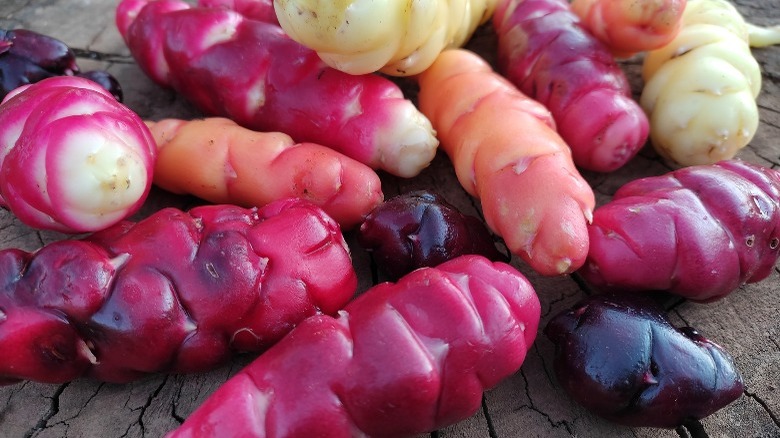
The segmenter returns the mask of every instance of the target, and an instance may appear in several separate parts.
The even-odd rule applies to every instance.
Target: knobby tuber
[[[743,379],[732,358],[721,346],[706,338],[692,327],[676,327],[672,325],[662,308],[648,296],[636,295],[593,295],[554,316],[543,330],[555,346],[553,365],[558,382],[574,400],[596,414],[616,423],[636,427],[676,428],[693,419],[699,420],[724,407],[740,397],[744,389]]]
[[[519,370],[536,337],[540,315],[540,302],[530,283],[513,266],[468,254],[451,260],[436,267],[421,268],[403,277],[396,283],[381,283],[368,290],[346,306],[337,317],[322,315],[309,318],[292,330],[290,334],[227,381],[167,437],[303,437],[327,435],[331,437],[378,436],[409,436],[432,431],[472,416],[481,406],[483,392]]]
[[[634,180],[618,189],[611,201],[596,209],[589,230],[590,250],[587,259],[580,272],[585,279],[599,288],[623,290],[663,290],[697,301],[713,301],[731,293],[744,283],[760,281],[772,272],[780,254],[780,171],[744,161],[733,159],[714,164],[684,167],[663,175]]]
[[[357,231],[357,240],[360,245],[372,254],[378,266],[394,280],[418,268],[437,265],[458,256],[469,254],[478,254],[495,261],[506,259],[498,250],[489,231],[479,218],[464,214],[440,195],[426,190],[419,190],[392,197],[374,208],[360,225]]]
[[[114,224],[136,212],[146,199],[151,187],[157,148],[149,130],[138,115],[119,102],[106,90],[92,80],[73,76],[56,76],[16,88],[7,95],[0,105],[0,205],[9,209],[24,223],[31,227],[73,233],[97,231]]]
[[[281,27],[295,40],[312,49],[330,66],[351,74],[364,74],[380,71],[391,76],[410,76],[420,73],[431,65],[440,52],[448,48],[463,46],[473,34],[477,27],[491,19],[497,0],[420,0],[411,2],[358,0],[334,2],[315,2],[304,0],[274,0],[274,4]]]
[[[197,206],[187,212],[167,207],[136,223],[125,221],[80,240],[65,240],[51,243],[32,253],[14,249],[0,250],[0,383],[9,384],[23,379],[57,384],[84,376],[108,382],[126,382],[159,372],[203,372],[226,362],[235,353],[262,351],[280,339],[305,318],[322,313],[334,314],[352,298],[358,284],[349,252],[338,224],[312,203],[296,199],[275,201],[259,209],[246,209],[230,205]]]
[[[195,120],[165,119],[156,122],[146,121],[159,147],[154,174],[154,184],[170,192],[192,194],[213,203],[227,203],[250,207],[259,207],[275,200],[293,197],[305,199],[319,206],[345,229],[352,228],[365,219],[366,215],[382,202],[384,198],[379,177],[371,168],[330,148],[315,143],[295,143],[288,135],[277,132],[256,132],[243,127],[228,119],[215,117]]]
[[[647,115],[633,98],[628,78],[607,47],[584,29],[566,0],[500,0],[493,17],[493,24],[497,34],[499,71],[524,93],[547,107],[555,120],[558,132],[571,149],[574,161],[579,167],[600,172],[611,172],[625,165],[645,145],[649,130]]]
[[[479,199],[486,224],[503,239],[511,252],[519,256],[542,275],[559,275],[572,272],[582,266],[588,251],[588,234],[587,227],[595,202],[593,191],[574,165],[569,148],[555,130],[555,123],[548,110],[524,94],[493,70],[483,58],[465,49],[450,49],[443,52],[430,68],[418,76],[420,89],[418,97],[421,110],[430,118],[441,140],[441,146],[453,162],[458,180],[466,191]]]
[[[369,166],[402,177],[412,177],[427,167],[435,156],[438,142],[429,122],[405,96],[399,86],[387,78],[375,74],[351,75],[329,67],[311,50],[290,39],[278,25],[248,18],[228,8],[191,6],[181,0],[121,0],[116,11],[117,27],[138,64],[156,84],[174,89],[207,115],[230,118],[245,127],[259,131],[277,131],[290,135],[296,142],[312,142],[331,147]]]

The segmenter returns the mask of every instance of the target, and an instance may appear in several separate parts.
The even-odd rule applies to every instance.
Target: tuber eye
[[[746,242],[745,242],[747,247],[749,247],[749,248],[753,246],[755,242],[755,236],[753,235],[751,235],[747,237]]]
[[[774,237],[770,242],[770,249],[774,250],[777,249],[780,244],[780,238]]]

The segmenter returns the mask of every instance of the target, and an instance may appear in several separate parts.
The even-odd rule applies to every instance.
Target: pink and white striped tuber
[[[382,283],[370,289],[346,306],[336,318],[323,315],[311,317],[300,324],[286,337],[229,380],[206,400],[181,426],[166,437],[314,437],[411,436],[432,431],[470,417],[480,408],[483,392],[519,370],[536,337],[540,316],[540,303],[532,285],[514,267],[473,255],[464,255],[434,267],[421,268],[404,276],[396,283]]]
[[[590,248],[587,260],[580,271],[584,278],[598,287],[623,291],[640,290],[663,290],[683,296],[691,300],[704,302],[719,299],[734,291],[742,284],[760,281],[771,274],[780,254],[780,171],[734,159],[713,164],[685,167],[660,176],[648,177],[630,182],[619,189],[611,201],[595,210],[593,221],[589,228]]]
[[[157,148],[149,130],[140,117],[115,99],[113,95],[90,79],[60,75],[16,88],[7,95],[0,106],[0,204],[10,210],[24,223],[32,227],[73,233],[97,231],[119,222],[137,211],[146,198],[150,189]]]
[[[399,85],[380,75],[351,75],[329,67],[311,50],[290,39],[278,25],[250,19],[231,9],[219,7],[192,7],[181,0],[122,0],[115,13],[117,26],[138,64],[158,85],[175,89],[207,115],[230,118],[245,127],[258,131],[277,131],[289,135],[297,142],[310,142],[325,145],[369,166],[402,177],[413,177],[429,165],[436,153],[438,143],[430,123],[403,94]]]
[[[304,319],[320,313],[334,314],[352,298],[358,282],[339,225],[312,203],[293,198],[273,202],[260,209],[246,209],[226,204],[196,207],[187,212],[172,208],[163,209],[136,223],[126,221],[82,239],[53,242],[32,253],[10,248],[0,252],[0,385],[26,380],[60,384],[83,376],[110,382],[126,382],[159,372],[202,372],[220,365],[236,352],[257,352],[268,348]]]

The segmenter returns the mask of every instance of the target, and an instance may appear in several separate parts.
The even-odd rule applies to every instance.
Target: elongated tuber
[[[558,132],[571,149],[575,164],[582,168],[600,172],[611,172],[623,166],[646,144],[649,129],[647,117],[634,99],[626,76],[606,46],[582,28],[579,18],[574,14],[566,0],[500,0],[493,18],[498,44],[498,59],[499,71],[524,93],[547,107],[555,120]]]
[[[486,223],[497,234],[502,237],[511,252],[518,255],[542,275],[557,275],[571,272],[582,266],[588,251],[587,225],[595,204],[593,191],[572,162],[571,151],[555,130],[555,124],[548,110],[522,93],[497,73],[478,55],[463,49],[451,49],[443,52],[429,69],[418,76],[420,90],[418,98],[421,110],[430,118],[441,139],[443,149],[453,162],[459,182],[469,194],[479,198]]]
[[[780,253],[780,173],[776,170],[733,159],[714,164],[685,167],[663,175],[634,180],[621,187],[610,202],[595,210],[593,222],[589,228],[590,250],[587,260],[580,272],[586,280],[601,288],[625,291],[638,290],[663,290],[697,301],[711,301],[724,297],[745,283],[760,281],[771,273]]]
[[[262,352],[304,319],[320,313],[334,314],[353,297],[357,283],[347,246],[337,224],[314,204],[297,199],[275,201],[260,209],[245,209],[230,205],[200,206],[186,212],[167,207],[136,223],[124,222],[82,239],[54,242],[30,254],[13,248],[0,251],[0,373],[0,383],[9,384],[23,379],[58,384],[84,376],[108,382],[126,382],[159,372],[202,372],[220,365],[236,352]]]
[[[336,437],[373,436],[413,436],[449,425],[473,415],[481,407],[482,393],[519,369],[536,337],[540,314],[540,303],[531,285],[515,268],[500,262],[492,263],[479,256],[461,256],[433,268],[422,268],[403,277],[396,283],[382,283],[368,290],[346,306],[337,318],[323,315],[311,317],[292,330],[290,334],[225,383],[177,429],[166,437],[302,437],[326,435]]]
[[[176,119],[166,119],[156,122],[147,121],[159,147],[154,176],[154,184],[171,192],[192,194],[213,203],[227,203],[250,207],[259,207],[275,200],[291,197],[303,198],[319,206],[345,229],[353,228],[384,200],[379,176],[367,166],[327,147],[312,143],[296,143],[287,135],[276,132],[257,132],[244,128],[226,118],[207,118],[188,121]]]
[[[151,187],[157,148],[149,130],[138,115],[120,103],[107,91],[92,80],[70,76],[56,76],[13,89],[0,104],[0,204],[10,210],[24,223],[34,228],[76,233],[96,231],[112,225],[136,212],[144,202]]]
[[[315,52],[290,39],[278,25],[249,19],[228,8],[193,7],[180,0],[122,0],[117,7],[116,20],[118,28],[139,66],[159,85],[174,88],[207,115],[227,117],[248,128],[259,131],[278,131],[289,135],[297,142],[312,142],[331,147],[369,166],[402,177],[413,177],[430,164],[435,155],[438,143],[430,123],[404,95],[397,84],[379,75],[350,75],[329,67],[320,60]]]

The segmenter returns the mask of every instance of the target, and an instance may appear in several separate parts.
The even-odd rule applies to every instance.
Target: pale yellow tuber
[[[321,1],[315,0],[274,0],[274,5],[280,24],[287,34],[300,43],[316,51],[325,62],[332,67],[351,74],[361,74],[379,71],[392,76],[407,76],[417,74],[432,64],[439,53],[446,48],[462,46],[472,35],[478,26],[491,18],[497,0],[435,0],[409,1],[387,0],[382,1],[362,0]]]
[[[760,91],[762,78],[759,64],[751,53],[751,44],[761,46],[777,42],[780,35],[780,29],[759,27],[748,23],[731,3],[723,0],[689,0],[684,11],[682,28],[676,37],[664,47],[648,52],[643,65],[643,75],[645,86],[639,102],[649,116],[651,129],[650,138],[655,150],[671,163],[680,166],[708,164],[733,157],[752,140],[760,123],[756,99]]]

